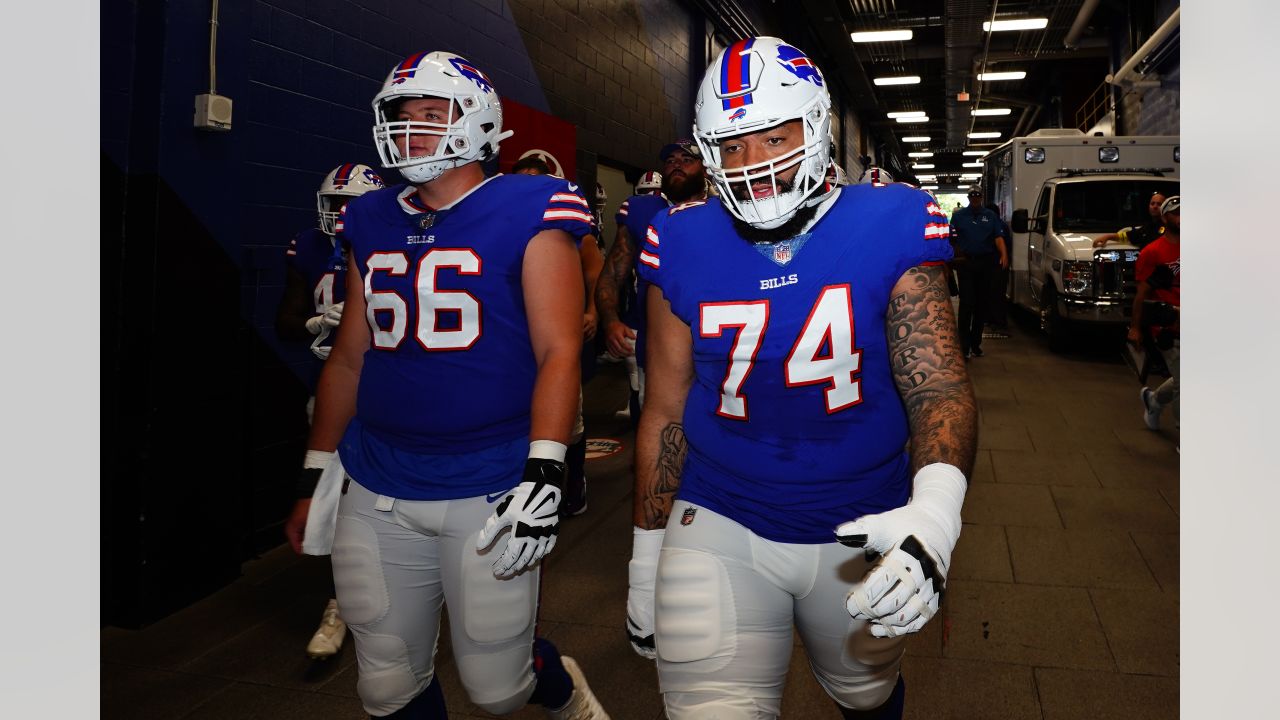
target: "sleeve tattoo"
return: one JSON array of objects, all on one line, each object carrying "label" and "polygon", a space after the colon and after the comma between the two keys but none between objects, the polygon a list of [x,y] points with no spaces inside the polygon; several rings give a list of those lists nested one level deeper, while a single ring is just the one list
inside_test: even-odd
[{"label": "sleeve tattoo", "polygon": [[675,494],[680,484],[681,473],[687,454],[687,444],[682,425],[678,423],[672,423],[662,429],[654,473],[654,486],[643,500],[644,514],[648,529],[665,528],[670,515]]},{"label": "sleeve tattoo", "polygon": [[630,234],[624,228],[620,228],[604,262],[604,266],[596,287],[595,298],[597,311],[602,324],[619,320],[618,310],[620,293],[630,274],[633,262],[633,249]]},{"label": "sleeve tattoo", "polygon": [[910,450],[913,472],[930,463],[943,462],[957,466],[968,478],[972,475],[977,441],[977,415],[976,402],[959,347],[958,332],[943,268],[931,266],[910,268],[896,287],[907,289],[891,298],[887,315],[887,332],[894,378],[907,413],[911,431]]}]

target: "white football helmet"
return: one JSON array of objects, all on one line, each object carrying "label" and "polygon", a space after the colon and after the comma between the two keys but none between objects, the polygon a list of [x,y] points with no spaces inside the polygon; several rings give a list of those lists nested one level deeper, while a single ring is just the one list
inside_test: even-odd
[{"label": "white football helmet", "polygon": [[[502,130],[502,109],[499,98],[489,77],[457,54],[437,51],[410,56],[391,71],[372,103],[375,115],[374,140],[383,166],[398,170],[410,183],[421,184],[436,179],[447,170],[474,161],[483,161],[497,155],[500,141],[514,133]],[[396,120],[397,103],[405,98],[441,97],[452,101],[449,121],[445,123]],[[440,139],[433,155],[403,156],[394,141],[399,137],[408,148],[409,138],[414,135],[436,136]]]},{"label": "white football helmet", "polygon": [[858,184],[868,184],[879,185],[893,183],[894,180],[889,172],[879,166],[869,165],[864,170]]},{"label": "white football helmet", "polygon": [[635,192],[637,195],[660,192],[662,184],[662,174],[656,171],[648,171],[643,174],[635,185]]},{"label": "white football helmet", "polygon": [[320,229],[332,238],[335,234],[336,222],[339,216],[340,207],[337,203],[339,197],[352,198],[370,191],[383,188],[384,184],[379,175],[371,168],[362,164],[344,163],[327,174],[316,195]]},{"label": "white football helmet", "polygon": [[[789,220],[800,208],[820,203],[827,195],[824,182],[831,148],[831,100],[820,70],[802,51],[774,37],[757,37],[741,40],[728,47],[709,67],[699,87],[695,105],[694,136],[702,152],[706,171],[726,208],[739,219],[761,229],[774,229]],[[728,171],[723,167],[720,144],[724,139],[767,129],[792,120],[802,120],[804,142],[789,155]],[[774,193],[771,197],[757,198],[750,191],[750,183],[764,179],[774,183]],[[790,192],[778,193],[778,175],[799,165]],[[734,184],[747,189],[745,201],[734,192]]]}]

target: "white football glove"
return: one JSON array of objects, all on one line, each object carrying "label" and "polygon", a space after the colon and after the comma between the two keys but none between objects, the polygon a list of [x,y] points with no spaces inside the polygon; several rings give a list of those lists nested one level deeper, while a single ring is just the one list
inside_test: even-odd
[{"label": "white football glove", "polygon": [[[533,456],[537,451],[532,446],[552,441],[535,441],[531,445],[531,458],[527,459],[522,481],[502,499],[492,515],[488,518],[477,539],[477,550],[485,550],[504,529],[510,527],[511,531],[504,550],[493,564],[494,575],[499,578],[510,577],[533,565],[552,550],[556,542],[559,524],[559,505],[562,500],[566,469],[564,461]],[[561,459],[568,449],[562,443],[552,443],[559,447]]]},{"label": "white football glove", "polygon": [[321,316],[323,324],[331,328],[336,328],[340,323],[343,312],[344,302],[338,302],[327,307],[324,313]]},{"label": "white football glove", "polygon": [[626,607],[627,612],[626,633],[633,650],[639,655],[648,659],[656,659],[654,597],[659,555],[666,529],[647,530],[633,526],[633,545],[632,556],[628,566],[629,584]]},{"label": "white football glove", "polygon": [[963,473],[951,464],[935,463],[921,468],[914,477],[912,500],[903,507],[844,523],[836,529],[837,540],[843,544],[883,555],[846,599],[846,609],[854,618],[869,622],[872,636],[893,637],[919,631],[938,611],[943,593],[951,556],[961,531],[960,512],[967,486]]},{"label": "white football glove", "polygon": [[325,314],[321,313],[310,318],[305,321],[305,328],[311,335],[319,335],[328,328],[325,322]]}]

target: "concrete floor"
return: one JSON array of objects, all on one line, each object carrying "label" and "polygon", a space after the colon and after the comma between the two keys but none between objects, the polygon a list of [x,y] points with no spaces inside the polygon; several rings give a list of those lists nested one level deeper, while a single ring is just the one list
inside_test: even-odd
[{"label": "concrete floor", "polygon": [[[909,643],[903,671],[907,686],[907,719],[1166,720],[1179,714],[1179,466],[1175,431],[1149,432],[1142,423],[1136,380],[1115,349],[1052,356],[1024,319],[1009,339],[990,339],[969,367],[981,406],[980,452],[964,508],[964,530],[955,554],[942,614]],[[327,560],[295,557],[283,546],[245,564],[241,579],[207,599],[140,631],[104,628],[101,635],[102,717],[136,720],[364,719],[356,694],[354,655],[350,642],[330,661],[312,662],[303,651],[327,598]],[[612,414],[626,401],[622,365],[605,365],[587,390],[588,434],[622,441],[622,452],[588,462],[589,511],[567,523],[545,570],[540,633],[579,660],[596,694],[615,720],[660,720],[662,712],[653,664],[634,655],[622,635],[630,542],[632,437],[627,421]],[[840,715],[815,683],[797,644],[784,698],[783,717],[839,719]],[[467,701],[458,681],[445,635],[437,663],[452,718],[492,718]],[[512,716],[521,720],[545,717],[537,708],[527,708]]]}]

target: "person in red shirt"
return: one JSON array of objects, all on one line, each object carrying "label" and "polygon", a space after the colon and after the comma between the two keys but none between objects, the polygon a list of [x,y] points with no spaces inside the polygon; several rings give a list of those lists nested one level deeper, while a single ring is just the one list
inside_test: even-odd
[{"label": "person in red shirt", "polygon": [[[1144,406],[1144,421],[1149,429],[1158,430],[1160,416],[1163,409],[1176,401],[1179,393],[1179,362],[1180,346],[1178,316],[1180,305],[1180,196],[1166,198],[1160,208],[1165,230],[1164,234],[1142,249],[1137,261],[1135,273],[1138,287],[1127,339],[1130,343],[1141,344],[1144,315],[1152,310],[1144,303],[1149,300],[1166,303],[1166,309],[1171,308],[1172,317],[1168,320],[1151,319],[1149,331],[1155,337],[1170,373],[1170,378],[1154,390],[1143,387],[1140,395]],[[1174,406],[1175,427],[1178,422],[1178,408]]]}]

